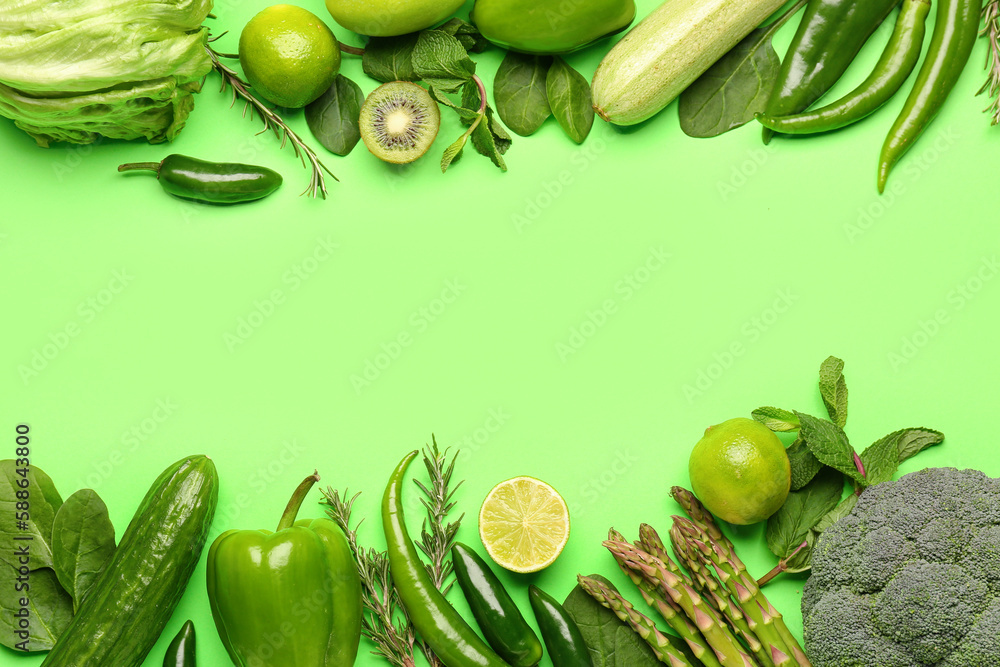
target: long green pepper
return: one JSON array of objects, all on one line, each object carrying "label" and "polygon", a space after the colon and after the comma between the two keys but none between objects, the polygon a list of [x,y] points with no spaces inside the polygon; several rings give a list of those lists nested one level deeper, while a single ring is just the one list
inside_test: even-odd
[{"label": "long green pepper", "polygon": [[[771,117],[783,116],[802,112],[829,90],[842,76],[872,33],[880,26],[899,0],[809,0],[804,15],[781,66],[775,86],[766,106],[765,115]],[[764,127],[763,138],[766,144],[773,135],[773,130]]]},{"label": "long green pepper", "polygon": [[982,0],[938,0],[936,20],[927,54],[919,72],[915,83],[900,113],[889,132],[881,151],[878,170],[878,191],[883,193],[890,172],[897,161],[905,154],[934,118],[952,90],[968,61],[978,35]]},{"label": "long green pepper", "polygon": [[913,70],[919,58],[925,33],[925,21],[931,5],[930,0],[904,0],[892,34],[881,56],[870,75],[856,88],[836,101],[815,110],[793,115],[773,117],[765,114],[758,114],[757,119],[766,127],[780,133],[793,134],[811,134],[840,128],[861,120],[879,108],[897,92]]}]

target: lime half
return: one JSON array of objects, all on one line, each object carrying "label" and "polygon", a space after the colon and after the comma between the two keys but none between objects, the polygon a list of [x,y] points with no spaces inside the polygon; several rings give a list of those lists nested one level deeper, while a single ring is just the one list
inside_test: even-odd
[{"label": "lime half", "polygon": [[506,569],[521,573],[539,571],[554,562],[568,541],[570,526],[567,504],[552,486],[533,477],[521,476],[497,484],[488,494],[481,507],[479,519],[480,536],[487,551],[495,562]]}]

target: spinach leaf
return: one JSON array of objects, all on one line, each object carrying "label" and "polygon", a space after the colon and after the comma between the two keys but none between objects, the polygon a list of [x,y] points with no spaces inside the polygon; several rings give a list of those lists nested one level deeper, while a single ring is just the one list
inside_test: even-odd
[{"label": "spinach leaf", "polygon": [[[50,650],[68,626],[73,616],[73,606],[71,598],[60,585],[53,570],[47,567],[31,571],[28,577],[29,589],[18,591],[15,587],[20,576],[12,565],[0,562],[0,644],[16,650],[33,652]],[[15,615],[23,609],[27,609],[28,627],[25,635]],[[23,597],[28,601],[27,608],[20,605]]]},{"label": "spinach leaf", "polygon": [[552,62],[550,57],[525,55],[509,51],[503,60],[495,76],[493,92],[498,114],[505,124],[516,133],[522,136],[529,136],[539,129],[544,122],[551,114],[547,93],[546,77]]},{"label": "spinach leaf", "polygon": [[780,60],[771,43],[772,37],[787,20],[805,4],[805,0],[800,0],[792,8],[772,23],[752,31],[731,50],[707,70],[679,96],[679,113],[681,128],[688,136],[705,138],[717,136],[753,120],[754,114],[763,111],[776,81]]},{"label": "spinach leaf", "polygon": [[382,83],[394,81],[413,81],[418,78],[413,68],[412,55],[418,39],[418,34],[414,33],[396,37],[383,38],[379,37],[372,37],[365,48],[365,52],[362,58],[363,71],[372,78]]},{"label": "spinach leaf", "polygon": [[476,67],[463,46],[455,37],[439,30],[424,30],[419,33],[412,55],[413,69],[418,79],[442,92],[449,93],[459,92],[466,81],[470,80],[475,73]]},{"label": "spinach leaf", "polygon": [[801,425],[800,433],[811,451],[820,462],[837,470],[849,477],[863,487],[868,485],[867,481],[858,470],[855,463],[855,452],[843,430],[832,422],[796,412]]},{"label": "spinach leaf", "polygon": [[334,82],[326,92],[305,108],[305,116],[307,123],[315,138],[326,148],[335,154],[345,156],[349,154],[361,138],[359,126],[360,109],[364,102],[365,97],[360,87],[354,82],[345,76],[338,74]]},{"label": "spinach leaf", "polygon": [[[54,516],[62,503],[62,499],[48,475],[35,466],[18,466],[13,458],[0,461],[0,560],[14,567],[19,566],[14,550],[25,541],[15,540],[15,536],[30,538],[30,570],[53,566],[52,541],[52,528]],[[29,502],[29,510],[18,509],[18,502]]]},{"label": "spinach leaf", "polygon": [[794,431],[799,429],[799,422],[795,414],[789,411],[778,408],[765,406],[752,411],[752,417],[757,421],[763,424],[773,431],[780,432]]},{"label": "spinach leaf", "polygon": [[592,127],[595,115],[589,82],[561,58],[555,56],[546,76],[546,92],[551,111],[568,136],[577,143],[582,143],[588,135]]},{"label": "spinach leaf", "polygon": [[791,490],[796,491],[807,485],[812,480],[822,467],[822,463],[814,456],[804,440],[800,436],[786,450],[789,459],[791,471]]},{"label": "spinach leaf", "polygon": [[[641,638],[612,612],[601,605],[577,585],[570,593],[563,604],[563,608],[577,624],[588,647],[594,667],[655,667],[660,664],[653,653]],[[608,580],[598,575],[590,576],[613,589],[614,587]]]},{"label": "spinach leaf", "polygon": [[784,558],[793,552],[809,535],[811,530],[820,520],[837,506],[843,494],[844,482],[843,477],[839,472],[825,466],[808,485],[797,491],[790,492],[785,502],[779,510],[768,519],[765,536],[768,547],[779,559]]},{"label": "spinach leaf", "polygon": [[822,399],[826,407],[831,420],[841,428],[845,426],[847,418],[848,393],[843,373],[844,361],[831,355],[822,363],[819,374],[819,386]]},{"label": "spinach leaf", "polygon": [[53,543],[54,569],[60,584],[73,599],[73,613],[77,611],[87,593],[115,551],[115,537],[114,528],[109,518],[107,507],[95,491],[83,488],[69,497],[56,513],[53,525]]}]

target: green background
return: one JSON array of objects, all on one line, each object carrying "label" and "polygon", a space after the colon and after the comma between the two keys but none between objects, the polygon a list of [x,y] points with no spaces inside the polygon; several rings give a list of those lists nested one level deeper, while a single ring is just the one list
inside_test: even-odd
[{"label": "green background", "polygon": [[[670,485],[687,483],[687,455],[705,427],[767,404],[822,414],[815,378],[820,362],[831,353],[844,358],[852,405],[847,430],[858,448],[899,427],[926,426],[946,432],[946,443],[904,464],[903,472],[930,465],[973,466],[1000,477],[990,426],[1000,368],[994,333],[1000,323],[996,172],[1000,128],[990,128],[978,90],[986,45],[981,42],[947,105],[878,197],[874,173],[881,140],[903,102],[901,95],[858,127],[806,140],[777,140],[765,149],[754,126],[711,140],[688,139],[678,128],[676,103],[635,131],[616,131],[599,121],[586,144],[575,146],[552,119],[533,137],[515,138],[505,174],[471,151],[444,176],[436,159],[462,127],[448,112],[431,156],[409,167],[387,167],[360,147],[348,158],[325,158],[338,177],[326,202],[297,196],[309,178],[292,153],[233,109],[211,75],[186,128],[172,146],[120,142],[42,149],[7,121],[0,122],[0,181],[6,184],[0,227],[0,306],[4,315],[0,400],[5,432],[0,457],[13,457],[15,423],[31,425],[33,462],[49,473],[64,496],[91,486],[107,501],[119,538],[149,484],[164,467],[188,453],[213,457],[223,482],[214,533],[227,528],[273,528],[293,487],[316,467],[327,485],[363,492],[356,506],[363,544],[382,545],[376,506],[387,477],[402,455],[432,440],[459,452],[461,540],[480,546],[474,517],[492,485],[515,475],[536,475],[558,488],[570,506],[573,533],[562,557],[542,574],[503,577],[525,611],[529,581],[563,598],[579,573],[600,572],[623,584],[601,542],[610,525],[632,536],[642,520],[665,530],[677,508],[667,497]],[[119,175],[118,163],[161,159],[170,152],[268,165],[286,176],[283,189],[266,201],[225,209],[170,199],[151,177]],[[203,561],[147,665],[159,665],[168,642],[186,618],[195,619],[203,664],[228,664],[206,602]],[[218,3],[219,49],[235,50],[239,29],[267,0]],[[758,526],[731,531],[752,572],[762,574],[772,563]],[[801,579],[784,578],[768,591],[798,633]],[[844,93],[865,77],[889,32],[883,28],[833,95]],[[588,79],[609,44],[603,43],[568,58]],[[476,58],[488,85],[503,55],[494,49]],[[368,92],[376,86],[349,56],[342,70]],[[790,22],[775,39],[782,54],[797,22]],[[358,665],[381,665],[363,642]],[[300,113],[289,120],[305,137],[309,134]],[[300,3],[327,18],[321,1]],[[321,507],[309,502],[303,516],[321,516]],[[347,43],[362,42],[333,25]],[[643,0],[640,17],[657,4]]]}]

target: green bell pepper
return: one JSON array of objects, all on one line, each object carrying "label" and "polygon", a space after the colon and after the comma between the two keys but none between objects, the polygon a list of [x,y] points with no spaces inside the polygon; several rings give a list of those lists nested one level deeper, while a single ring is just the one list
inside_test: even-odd
[{"label": "green bell pepper", "polygon": [[256,530],[228,530],[215,540],[209,551],[207,571],[208,594],[214,619],[221,639],[234,664],[240,667],[350,667],[354,663],[359,646],[362,612],[360,576],[347,538],[335,523],[327,519],[294,521],[301,503],[319,476],[315,472],[298,486],[286,508],[276,531]]},{"label": "green bell pepper", "polygon": [[627,28],[636,16],[635,0],[579,0],[571,2],[564,0],[476,0],[470,18],[486,39],[502,47],[529,54],[548,55],[566,53],[582,48],[601,38],[617,33]]}]

